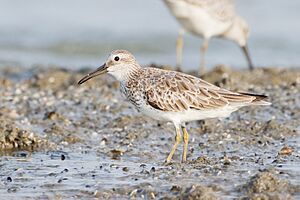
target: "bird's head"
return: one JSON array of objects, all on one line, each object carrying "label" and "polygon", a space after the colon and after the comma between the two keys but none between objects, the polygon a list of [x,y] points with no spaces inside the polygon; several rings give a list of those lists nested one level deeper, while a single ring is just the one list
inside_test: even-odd
[{"label": "bird's head", "polygon": [[98,76],[102,74],[107,73],[111,75],[117,79],[118,81],[122,81],[126,80],[126,79],[132,71],[139,69],[140,67],[131,53],[125,50],[115,50],[114,52],[113,50],[107,59],[106,62],[94,71],[84,76],[78,83],[78,84],[82,84],[83,83],[94,77]]}]

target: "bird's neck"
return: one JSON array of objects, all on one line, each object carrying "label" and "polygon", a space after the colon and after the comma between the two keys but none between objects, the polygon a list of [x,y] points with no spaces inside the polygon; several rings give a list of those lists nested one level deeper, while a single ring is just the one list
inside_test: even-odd
[{"label": "bird's neck", "polygon": [[127,72],[123,74],[122,75],[119,80],[121,84],[125,84],[130,81],[132,80],[136,80],[141,72],[142,68],[143,67],[141,67],[137,64],[129,66]]}]

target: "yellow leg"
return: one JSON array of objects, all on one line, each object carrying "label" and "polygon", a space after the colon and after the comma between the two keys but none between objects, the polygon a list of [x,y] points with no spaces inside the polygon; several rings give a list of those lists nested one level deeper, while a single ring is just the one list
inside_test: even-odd
[{"label": "yellow leg", "polygon": [[182,62],[183,47],[184,43],[183,38],[184,31],[182,30],[180,30],[179,33],[176,43],[176,67],[180,70],[181,70]]},{"label": "yellow leg", "polygon": [[189,135],[185,127],[182,127],[183,135],[184,146],[183,147],[182,162],[186,162],[187,160],[187,155],[188,145]]},{"label": "yellow leg", "polygon": [[170,153],[169,154],[166,160],[166,163],[170,163],[170,161],[171,161],[174,154],[178,146],[182,139],[181,132],[180,134],[180,129],[177,127],[175,127],[176,132],[175,141],[175,142]]},{"label": "yellow leg", "polygon": [[199,74],[200,76],[204,75],[206,70],[205,69],[205,57],[206,51],[208,47],[209,39],[204,39],[203,44],[201,48],[201,58],[200,67]]}]

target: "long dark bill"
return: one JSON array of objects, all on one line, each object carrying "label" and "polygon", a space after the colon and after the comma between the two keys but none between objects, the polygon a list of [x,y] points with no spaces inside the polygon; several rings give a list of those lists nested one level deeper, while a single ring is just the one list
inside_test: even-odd
[{"label": "long dark bill", "polygon": [[247,45],[241,47],[247,59],[250,71],[251,70],[255,69],[254,68],[252,61],[250,57],[249,51]]},{"label": "long dark bill", "polygon": [[106,64],[104,64],[98,68],[94,71],[86,75],[80,80],[79,80],[78,84],[82,84],[92,78],[105,73],[107,72],[107,68]]}]

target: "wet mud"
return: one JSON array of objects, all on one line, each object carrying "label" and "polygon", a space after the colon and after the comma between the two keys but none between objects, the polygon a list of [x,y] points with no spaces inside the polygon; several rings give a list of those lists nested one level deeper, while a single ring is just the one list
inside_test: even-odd
[{"label": "wet mud", "polygon": [[58,68],[47,69],[40,67],[25,69],[9,66],[0,70],[0,194],[1,198],[14,199],[28,198],[35,199],[95,198],[104,199],[257,199],[300,199],[300,193],[300,70],[274,68],[256,69],[252,72],[232,70],[223,66],[217,67],[203,77],[210,82],[235,91],[242,91],[268,95],[271,106],[250,107],[241,109],[225,119],[211,119],[187,124],[190,138],[187,163],[180,163],[182,148],[180,144],[171,164],[165,165],[164,161],[174,142],[174,132],[172,124],[164,123],[148,118],[137,112],[131,104],[126,102],[118,90],[119,84],[108,76],[96,78],[81,86],[77,86],[77,81],[89,70],[71,71]]}]

